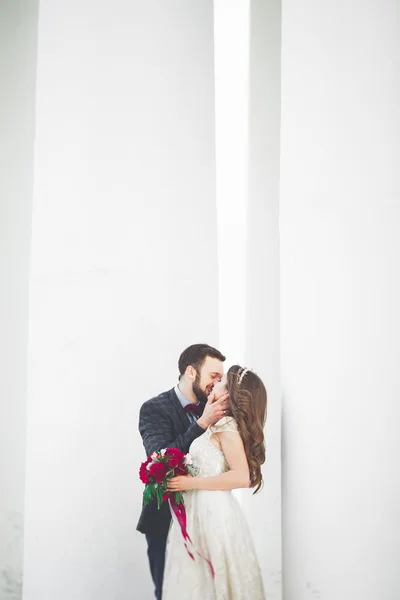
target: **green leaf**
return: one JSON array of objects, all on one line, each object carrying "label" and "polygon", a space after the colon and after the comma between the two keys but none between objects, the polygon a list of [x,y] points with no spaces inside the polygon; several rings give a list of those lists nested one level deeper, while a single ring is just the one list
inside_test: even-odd
[{"label": "green leaf", "polygon": [[157,499],[158,509],[160,509],[162,503],[163,493],[162,489],[161,489],[158,487],[156,491],[156,495]]},{"label": "green leaf", "polygon": [[151,486],[147,485],[146,484],[143,495],[143,500],[145,505],[149,504],[153,498],[154,492]]}]

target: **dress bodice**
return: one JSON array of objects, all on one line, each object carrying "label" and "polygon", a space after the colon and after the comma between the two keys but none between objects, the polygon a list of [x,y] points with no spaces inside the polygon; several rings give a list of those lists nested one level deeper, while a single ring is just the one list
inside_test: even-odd
[{"label": "dress bodice", "polygon": [[229,466],[227,462],[224,454],[215,444],[211,438],[215,433],[224,432],[229,432],[238,433],[238,429],[236,421],[231,417],[224,417],[214,425],[209,427],[204,434],[199,437],[191,444],[189,452],[193,460],[193,467],[194,475],[198,477],[206,477],[219,475],[229,470]]}]

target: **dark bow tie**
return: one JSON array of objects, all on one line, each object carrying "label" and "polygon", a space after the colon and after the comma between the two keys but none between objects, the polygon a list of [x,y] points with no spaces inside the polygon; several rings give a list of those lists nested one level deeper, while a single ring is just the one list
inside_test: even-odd
[{"label": "dark bow tie", "polygon": [[184,411],[188,413],[193,413],[199,415],[202,413],[202,408],[200,404],[194,405],[196,404],[191,403],[189,404],[188,404],[184,407]]}]

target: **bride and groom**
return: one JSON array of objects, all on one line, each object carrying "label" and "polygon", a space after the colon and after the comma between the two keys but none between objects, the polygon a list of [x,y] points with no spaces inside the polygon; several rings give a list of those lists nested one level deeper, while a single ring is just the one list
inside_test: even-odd
[{"label": "bride and groom", "polygon": [[[144,403],[140,410],[139,429],[147,455],[166,447],[176,447],[186,453],[190,450],[196,475],[176,477],[169,481],[170,492],[186,491],[185,502],[187,517],[187,530],[194,545],[207,560],[192,560],[187,553],[179,526],[174,523],[170,526],[171,517],[167,501],[158,510],[155,503],[143,507],[137,529],[146,535],[149,562],[157,600],[264,600],[264,594],[260,570],[248,527],[237,502],[230,491],[234,489],[251,487],[258,491],[262,484],[261,466],[266,458],[263,429],[266,416],[267,395],[263,383],[255,373],[237,365],[232,366],[224,376],[223,369],[224,356],[216,349],[204,344],[196,344],[186,349],[179,358],[179,381],[176,387]],[[210,571],[210,563],[214,570],[214,578]]]}]

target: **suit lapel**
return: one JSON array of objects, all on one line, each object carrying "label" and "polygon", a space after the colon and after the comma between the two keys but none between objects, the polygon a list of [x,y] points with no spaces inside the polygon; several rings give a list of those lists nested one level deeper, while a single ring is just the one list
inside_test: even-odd
[{"label": "suit lapel", "polygon": [[190,423],[188,418],[176,394],[174,389],[169,390],[169,397],[172,404],[177,414],[185,429],[185,431],[188,427]]}]

